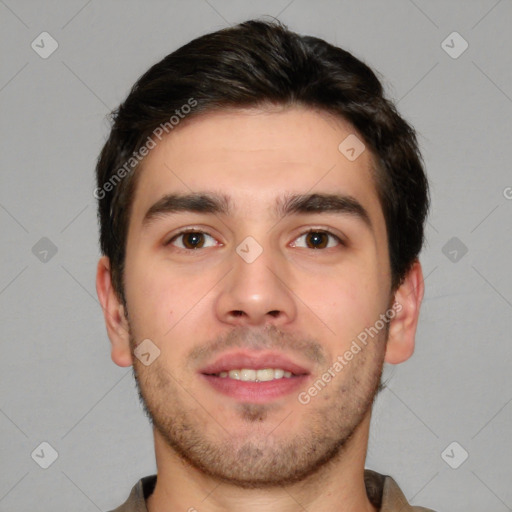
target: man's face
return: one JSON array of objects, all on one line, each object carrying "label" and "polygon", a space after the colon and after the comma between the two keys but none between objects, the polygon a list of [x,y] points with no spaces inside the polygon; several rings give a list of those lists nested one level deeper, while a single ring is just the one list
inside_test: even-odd
[{"label": "man's face", "polygon": [[[132,347],[148,338],[161,352],[148,367],[134,357],[138,386],[156,430],[166,446],[203,472],[246,487],[277,485],[302,479],[333,458],[367,415],[379,383],[385,351],[385,329],[380,330],[342,369],[305,404],[304,394],[347,351],[358,334],[373,325],[390,306],[390,271],[385,223],[370,170],[371,158],[368,150],[351,162],[337,147],[354,129],[322,113],[299,107],[276,111],[246,110],[207,114],[179,127],[153,149],[145,160],[135,194],[128,233],[125,272],[125,291]],[[185,210],[169,211],[161,200],[164,196],[199,194],[228,197],[229,211],[205,212]],[[287,196],[314,194],[342,195],[341,207],[331,208],[318,198],[284,214]],[[237,370],[275,369],[255,374],[257,378],[273,380],[254,382],[236,379]],[[255,379],[254,371],[243,371],[241,378]],[[178,235],[185,228],[193,233]]]}]

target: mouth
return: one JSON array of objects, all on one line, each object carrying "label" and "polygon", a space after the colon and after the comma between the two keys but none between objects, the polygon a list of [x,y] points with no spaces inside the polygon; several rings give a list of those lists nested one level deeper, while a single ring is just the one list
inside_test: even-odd
[{"label": "mouth", "polygon": [[305,367],[278,353],[261,353],[238,352],[224,355],[211,364],[203,368],[199,372],[202,378],[216,391],[238,400],[255,403],[263,403],[289,394],[303,386],[310,375],[310,371]]},{"label": "mouth", "polygon": [[267,368],[259,369],[244,368],[240,369],[234,369],[227,371],[223,371],[209,375],[223,378],[227,378],[249,382],[264,382],[286,378],[296,377],[296,375],[289,371],[286,371],[280,368]]}]

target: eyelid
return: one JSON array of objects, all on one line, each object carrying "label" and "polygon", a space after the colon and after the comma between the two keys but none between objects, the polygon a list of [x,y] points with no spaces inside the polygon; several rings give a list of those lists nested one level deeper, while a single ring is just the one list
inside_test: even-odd
[{"label": "eyelid", "polygon": [[[204,229],[205,228],[195,227],[190,227],[184,228],[173,234],[163,243],[164,246],[168,246],[175,240],[181,236],[190,233],[198,233],[203,234],[212,238],[216,240],[216,237]],[[176,249],[184,251],[191,252],[193,249],[184,249],[176,246]],[[217,245],[223,245],[221,242]]]},{"label": "eyelid", "polygon": [[[303,231],[297,236],[293,240],[294,242],[299,238],[310,233],[323,233],[333,238],[342,246],[347,246],[347,243],[345,239],[341,234],[337,234],[333,232],[330,228],[318,226],[316,227],[307,228],[307,230]],[[320,250],[326,250],[325,248]],[[317,250],[319,249],[314,249]]]},{"label": "eyelid", "polygon": [[[307,229],[301,228],[300,234],[294,237],[293,242],[294,242],[299,238],[310,233],[315,233],[320,232],[332,237],[342,246],[348,246],[344,236],[335,233],[329,228],[322,226],[308,227]],[[168,246],[175,240],[181,236],[190,232],[204,234],[216,240],[216,237],[208,232],[204,228],[191,226],[193,227],[184,228],[171,235],[169,239],[163,243],[164,246]],[[178,247],[175,248],[179,250],[189,252],[197,251],[197,249],[185,249]],[[221,242],[217,245],[223,245]]]}]

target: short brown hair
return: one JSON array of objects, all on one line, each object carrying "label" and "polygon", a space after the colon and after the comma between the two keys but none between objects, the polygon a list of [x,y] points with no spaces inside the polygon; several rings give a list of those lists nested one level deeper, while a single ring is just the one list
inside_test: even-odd
[{"label": "short brown hair", "polygon": [[153,66],[139,78],[126,99],[112,114],[113,126],[99,157],[96,170],[101,252],[110,258],[113,288],[125,304],[123,277],[127,233],[137,174],[126,169],[126,162],[133,158],[133,171],[139,167],[134,155],[140,159],[140,151],[159,126],[171,128],[173,116],[177,117],[184,105],[195,105],[186,116],[188,120],[204,112],[239,107],[256,107],[268,104],[283,105],[303,105],[331,113],[351,123],[370,150],[376,163],[376,186],[387,228],[393,291],[399,285],[418,256],[424,242],[424,224],[429,206],[429,190],[414,129],[398,114],[396,108],[384,95],[381,83],[370,68],[351,54],[318,38],[296,34],[278,21],[251,20],[235,26],[201,36],[178,49]]}]

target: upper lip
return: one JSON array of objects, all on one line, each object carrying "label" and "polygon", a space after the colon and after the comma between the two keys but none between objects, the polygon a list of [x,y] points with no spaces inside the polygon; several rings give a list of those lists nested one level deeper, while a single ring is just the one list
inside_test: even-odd
[{"label": "upper lip", "polygon": [[224,371],[228,371],[236,369],[254,369],[279,368],[297,375],[302,375],[311,373],[307,369],[299,364],[292,361],[286,356],[280,353],[272,352],[262,352],[236,351],[238,352],[225,353],[218,357],[215,361],[200,369],[200,373],[207,374],[217,374]]}]

